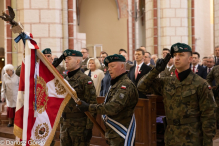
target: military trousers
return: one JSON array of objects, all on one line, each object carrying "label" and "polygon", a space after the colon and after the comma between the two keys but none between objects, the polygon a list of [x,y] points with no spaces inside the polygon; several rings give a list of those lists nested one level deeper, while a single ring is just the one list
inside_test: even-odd
[{"label": "military trousers", "polygon": [[[85,129],[85,127],[78,127],[72,126],[68,126],[61,124],[60,131],[60,145],[63,146],[88,146],[90,145],[90,141],[86,141],[85,136],[84,137],[83,133],[79,132],[80,131],[83,129]],[[79,129],[78,132],[77,133],[77,129]]]},{"label": "military trousers", "polygon": [[115,137],[117,138],[110,138],[106,141],[109,146],[123,146],[125,141],[124,138],[120,137]]}]

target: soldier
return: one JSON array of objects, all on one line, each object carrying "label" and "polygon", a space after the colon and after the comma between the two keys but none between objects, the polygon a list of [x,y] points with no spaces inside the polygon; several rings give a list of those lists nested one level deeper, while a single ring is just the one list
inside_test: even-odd
[{"label": "soldier", "polygon": [[[70,98],[70,100],[67,104],[62,114],[61,120],[60,123],[61,123],[60,134],[61,145],[64,146],[89,146],[90,140],[92,136],[92,132],[93,124],[87,116],[77,108],[76,109],[76,104],[74,100]],[[96,104],[96,91],[93,83],[90,77],[82,73],[80,66],[81,66],[82,58],[82,53],[78,51],[72,50],[67,49],[67,51],[66,49],[61,57],[65,56],[64,57],[66,65],[66,69],[69,71],[67,75],[64,75],[64,77],[74,89],[76,91],[77,95],[80,99],[85,101],[88,103],[92,104]],[[95,114],[90,113],[94,116]]]},{"label": "soldier", "polygon": [[[218,106],[217,105],[216,114],[216,118],[218,123],[219,121],[218,122],[219,118],[219,100],[218,91],[216,91],[217,87],[219,87],[219,65],[214,66],[213,68],[208,74],[206,79],[208,83],[212,86],[213,86],[213,83],[215,83],[216,87],[214,87],[212,88],[214,92],[216,102]],[[215,82],[213,82],[214,80]]]},{"label": "soldier", "polygon": [[190,47],[186,44],[178,43],[171,46],[171,55],[174,59],[176,68],[176,76],[160,78],[156,78],[159,73],[164,70],[170,58],[170,54],[167,55],[165,59],[160,59],[158,60],[155,68],[154,68],[138,82],[138,90],[142,92],[146,92],[149,90],[153,90],[154,92],[163,96],[165,109],[167,126],[165,132],[164,138],[166,146],[212,146],[212,139],[214,136],[216,131],[215,124],[216,120],[215,115],[215,111],[216,105],[211,88],[206,81],[199,76],[192,72],[190,68],[190,64],[192,61],[192,51]]},{"label": "soldier", "polygon": [[89,53],[87,48],[83,48],[82,47],[81,52],[83,56],[82,64],[81,68],[82,72],[86,72],[84,71],[88,70],[87,67],[87,62],[89,58]]},{"label": "soldier", "polygon": [[102,64],[101,65],[101,69],[104,73],[105,75],[108,70],[108,67],[106,65],[105,67],[104,60],[108,55],[106,52],[102,51],[101,54],[101,60]]},{"label": "soldier", "polygon": [[[136,128],[134,128],[130,132],[130,125],[135,125],[135,121],[133,113],[134,113],[134,109],[138,101],[138,92],[136,87],[132,82],[127,76],[126,74],[125,63],[126,62],[125,58],[121,55],[114,54],[105,58],[104,62],[107,67],[108,65],[108,69],[112,79],[111,82],[111,86],[108,92],[104,103],[102,104],[89,104],[83,101],[81,105],[77,105],[77,106],[80,110],[84,112],[86,111],[95,112],[102,115],[103,118],[105,122],[106,128],[105,138],[107,139],[107,143],[111,146],[123,146],[125,142],[125,141],[130,140],[133,144],[135,136],[135,132],[131,135],[127,136],[125,135],[132,133],[132,131]],[[114,130],[112,129],[117,129],[112,125],[120,126],[119,127],[119,130]],[[123,133],[120,132],[121,128],[123,131]],[[130,139],[126,138],[124,137],[129,137]],[[114,123],[113,125],[111,124],[109,123]]]}]

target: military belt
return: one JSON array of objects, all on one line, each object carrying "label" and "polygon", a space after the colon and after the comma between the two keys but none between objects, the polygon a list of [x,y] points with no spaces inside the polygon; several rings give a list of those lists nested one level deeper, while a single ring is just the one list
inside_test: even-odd
[{"label": "military belt", "polygon": [[200,121],[199,118],[185,118],[183,119],[179,119],[167,120],[167,124],[170,125],[178,126],[187,124],[192,123],[199,122]]},{"label": "military belt", "polygon": [[86,117],[86,114],[82,113],[67,113],[63,112],[62,115],[63,118],[66,119],[77,118],[81,118]]}]

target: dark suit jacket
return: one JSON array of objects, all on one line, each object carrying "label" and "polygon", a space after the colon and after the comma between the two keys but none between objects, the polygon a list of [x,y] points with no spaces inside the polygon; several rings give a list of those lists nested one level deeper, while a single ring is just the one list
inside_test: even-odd
[{"label": "dark suit jacket", "polygon": [[101,82],[101,85],[100,96],[105,96],[108,91],[109,88],[111,84],[111,77],[108,70],[107,72],[106,70],[106,73],[104,77]]},{"label": "dark suit jacket", "polygon": [[219,61],[218,61],[216,56],[214,57],[215,61],[215,65],[219,65]]},{"label": "dark suit jacket", "polygon": [[[135,70],[136,66],[131,67],[129,72],[128,75],[129,79],[136,85],[137,88],[137,84],[140,78],[149,72],[152,68],[149,66],[148,66],[144,63],[143,63],[139,71],[139,73],[135,81]],[[146,95],[142,94],[144,93],[138,92],[139,94],[139,98],[146,98]]]},{"label": "dark suit jacket", "polygon": [[[198,69],[197,67],[198,71],[196,71],[196,74],[203,78],[204,79],[206,79],[207,75],[207,70],[203,67],[199,65],[198,64]],[[191,67],[191,66],[190,65],[190,67]],[[191,68],[191,70],[192,70],[192,69]]]}]

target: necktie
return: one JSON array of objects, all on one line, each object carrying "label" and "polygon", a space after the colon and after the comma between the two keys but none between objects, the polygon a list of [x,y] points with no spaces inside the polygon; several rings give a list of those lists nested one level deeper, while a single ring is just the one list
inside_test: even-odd
[{"label": "necktie", "polygon": [[211,69],[210,67],[208,73],[210,73]]},{"label": "necktie", "polygon": [[135,80],[137,78],[139,66],[136,66],[135,75]]},{"label": "necktie", "polygon": [[193,66],[193,73],[195,73],[195,66]]}]

